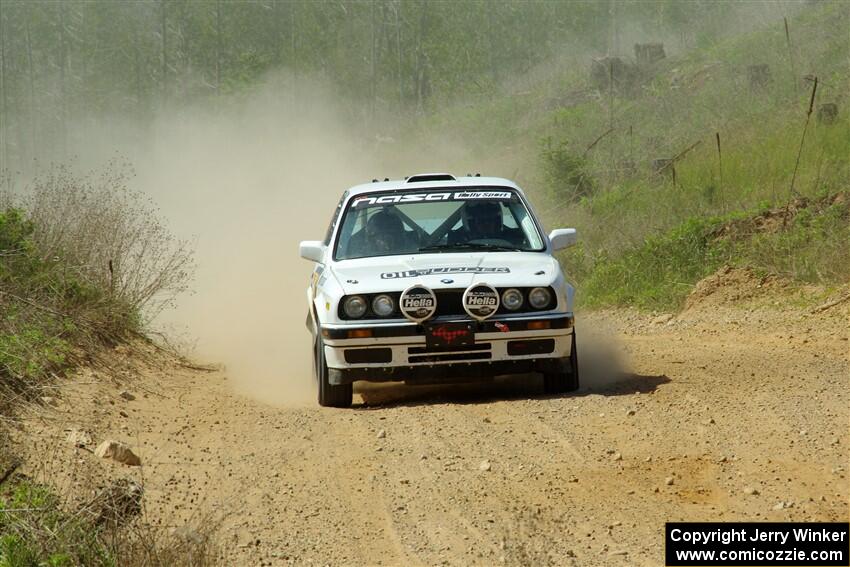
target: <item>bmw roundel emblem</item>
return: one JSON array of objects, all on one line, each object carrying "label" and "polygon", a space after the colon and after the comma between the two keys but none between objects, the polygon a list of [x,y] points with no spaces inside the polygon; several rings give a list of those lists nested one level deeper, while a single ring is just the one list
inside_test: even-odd
[{"label": "bmw roundel emblem", "polygon": [[444,284],[449,284],[454,283],[454,280],[450,278],[446,278],[439,280]]}]

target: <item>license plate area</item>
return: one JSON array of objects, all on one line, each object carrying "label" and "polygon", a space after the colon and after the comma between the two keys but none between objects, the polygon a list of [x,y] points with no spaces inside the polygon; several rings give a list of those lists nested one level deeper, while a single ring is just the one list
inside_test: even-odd
[{"label": "license plate area", "polygon": [[424,325],[426,341],[426,347],[428,350],[473,345],[475,344],[475,326],[473,322],[443,322],[427,323]]}]

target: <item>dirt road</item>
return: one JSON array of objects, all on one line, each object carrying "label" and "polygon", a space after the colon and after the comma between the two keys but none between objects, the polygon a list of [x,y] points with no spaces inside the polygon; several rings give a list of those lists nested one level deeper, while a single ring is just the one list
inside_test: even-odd
[{"label": "dirt road", "polygon": [[[143,476],[148,517],[174,527],[207,515],[220,523],[219,539],[228,554],[227,564],[408,565],[661,565],[665,520],[847,520],[850,401],[847,308],[839,306],[816,315],[790,307],[748,308],[708,302],[667,321],[627,312],[585,314],[579,318],[583,388],[576,396],[543,397],[537,380],[528,377],[486,385],[414,388],[395,386],[367,389],[353,410],[275,408],[232,392],[225,373],[202,373],[173,369],[162,374],[149,372],[132,388],[138,399],[127,402],[116,395],[124,386],[92,382],[70,388],[54,419],[27,424],[24,434],[50,440],[50,431],[71,424],[93,430],[95,439],[117,435],[137,448],[144,464],[141,470],[102,463],[78,449],[72,460],[114,476]],[[68,483],[78,474],[63,467]],[[623,371],[611,362],[619,352]]]}]

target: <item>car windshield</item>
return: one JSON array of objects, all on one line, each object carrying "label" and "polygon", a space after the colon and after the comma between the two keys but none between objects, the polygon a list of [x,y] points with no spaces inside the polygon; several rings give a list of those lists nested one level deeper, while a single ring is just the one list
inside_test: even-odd
[{"label": "car windshield", "polygon": [[348,206],[337,238],[334,257],[338,260],[400,254],[433,253],[464,251],[539,251],[546,249],[543,240],[526,206],[515,191],[501,188],[478,188],[464,191],[438,190],[425,190],[419,193],[395,192],[368,194],[352,199]]}]

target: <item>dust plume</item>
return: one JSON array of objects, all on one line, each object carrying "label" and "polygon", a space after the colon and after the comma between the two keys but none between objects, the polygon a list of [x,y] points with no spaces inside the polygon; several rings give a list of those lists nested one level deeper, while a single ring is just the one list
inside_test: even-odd
[{"label": "dust plume", "polygon": [[339,95],[328,83],[301,75],[296,80],[285,74],[276,74],[244,94],[191,105],[161,108],[147,125],[127,116],[100,116],[95,120],[81,121],[72,128],[72,138],[87,141],[76,149],[76,166],[97,169],[116,156],[131,163],[135,172],[131,188],[150,196],[177,237],[194,241],[197,267],[192,294],[179,298],[176,310],[165,312],[152,323],[199,361],[224,365],[229,382],[239,391],[273,405],[314,406],[310,334],[305,328],[307,284],[313,265],[298,256],[298,241],[323,238],[338,198],[347,187],[377,178],[393,178],[424,171],[473,172],[513,177],[508,160],[474,150],[475,143],[464,140],[455,125],[421,127],[378,109],[374,115]]},{"label": "dust plume", "polygon": [[180,299],[177,310],[165,313],[153,324],[195,346],[191,354],[201,361],[224,364],[228,378],[237,389],[264,402],[282,405],[298,405],[314,403],[310,338],[305,326],[307,285],[312,264],[298,257],[298,241],[323,238],[334,207],[345,188],[382,176],[396,177],[422,170],[441,170],[462,163],[463,150],[445,141],[424,151],[422,142],[404,144],[384,136],[368,135],[353,122],[351,110],[323,84],[300,77],[296,88],[282,76],[270,80],[244,97],[212,106],[163,110],[147,128],[113,119],[109,131],[87,131],[88,143],[78,157],[82,165],[96,165],[114,151],[128,158],[136,169],[135,187],[151,196],[179,237],[195,239],[198,266],[192,295]]}]

